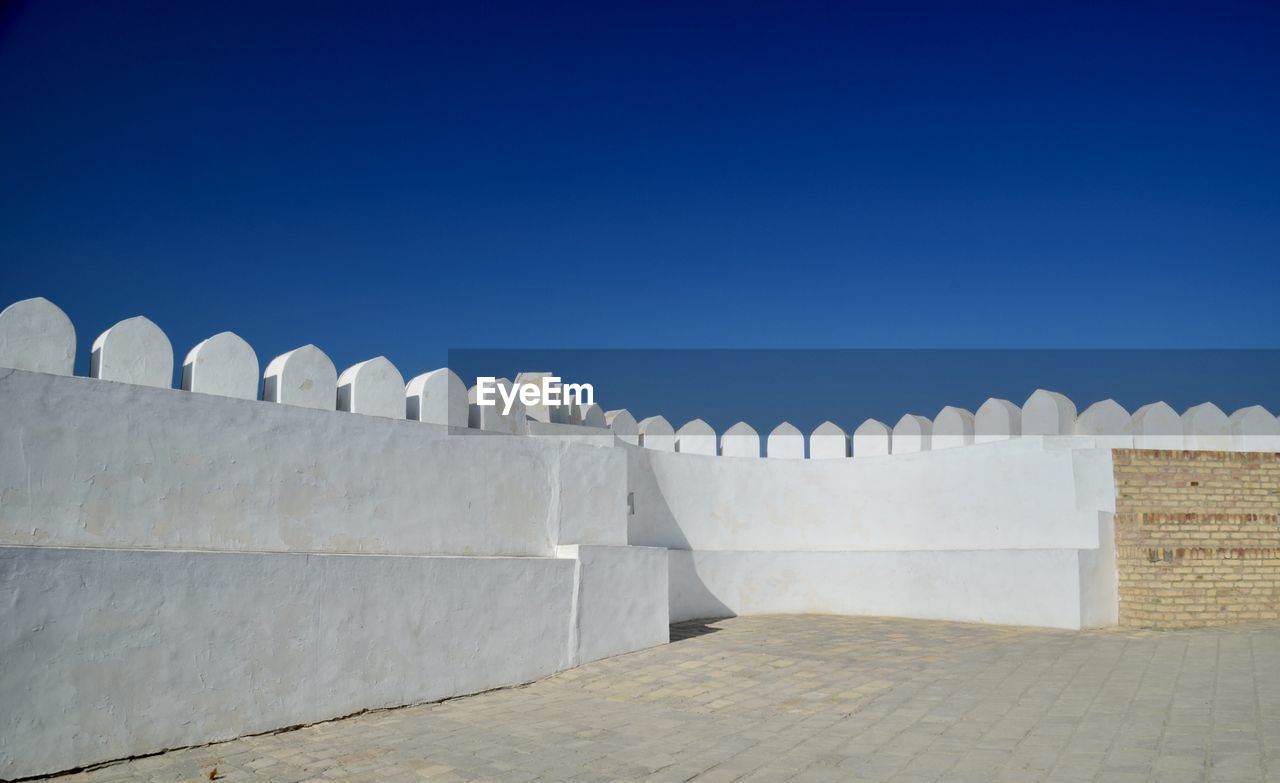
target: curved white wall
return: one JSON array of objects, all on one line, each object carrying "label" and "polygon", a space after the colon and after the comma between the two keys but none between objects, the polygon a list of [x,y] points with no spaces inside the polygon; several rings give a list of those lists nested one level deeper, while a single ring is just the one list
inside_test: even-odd
[{"label": "curved white wall", "polygon": [[941,451],[856,460],[731,460],[626,448],[635,510],[629,528],[629,543],[671,547],[671,619],[778,612],[873,614],[1076,628],[1115,622],[1115,583],[1110,518],[1115,506],[1109,450],[1084,448],[1089,442],[1028,438]]}]

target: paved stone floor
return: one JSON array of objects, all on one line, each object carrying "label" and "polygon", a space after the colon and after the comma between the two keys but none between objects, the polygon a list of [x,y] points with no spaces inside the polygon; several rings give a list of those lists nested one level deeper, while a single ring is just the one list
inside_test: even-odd
[{"label": "paved stone floor", "polygon": [[675,626],[671,645],[590,664],[527,686],[409,708],[378,712],[292,731],[169,753],[60,778],[58,782],[206,780],[216,765],[221,780],[234,781],[702,781],[1280,781],[1280,624],[1162,633],[1112,630],[1080,633],[907,620],[778,615]]}]

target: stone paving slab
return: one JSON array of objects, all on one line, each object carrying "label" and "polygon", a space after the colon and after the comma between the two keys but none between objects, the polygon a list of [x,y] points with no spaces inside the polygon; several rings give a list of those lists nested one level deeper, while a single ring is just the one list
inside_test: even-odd
[{"label": "stone paving slab", "polygon": [[1280,623],[1168,632],[1114,630],[1075,632],[910,620],[809,615],[752,617],[673,626],[671,645],[591,663],[532,684],[433,704],[376,712],[290,731],[172,752],[60,777],[57,781],[206,781],[214,767],[223,781],[375,781],[389,783],[479,781],[934,781],[986,783],[1024,781],[1224,781],[1280,783]]}]

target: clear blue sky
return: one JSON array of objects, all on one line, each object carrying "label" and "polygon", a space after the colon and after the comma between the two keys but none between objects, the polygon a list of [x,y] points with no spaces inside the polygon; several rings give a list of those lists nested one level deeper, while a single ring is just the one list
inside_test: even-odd
[{"label": "clear blue sky", "polygon": [[218,3],[45,1],[8,5],[0,30],[0,301],[47,295],[73,316],[83,347],[117,319],[145,313],[167,330],[178,352],[224,328],[248,338],[262,359],[313,341],[343,366],[384,353],[408,376],[444,363],[446,349],[468,347],[1277,347],[1280,312],[1280,7],[1274,3],[882,3],[511,4]]}]

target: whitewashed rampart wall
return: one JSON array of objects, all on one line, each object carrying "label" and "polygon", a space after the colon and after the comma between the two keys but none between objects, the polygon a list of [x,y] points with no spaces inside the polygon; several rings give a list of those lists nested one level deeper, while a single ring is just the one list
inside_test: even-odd
[{"label": "whitewashed rampart wall", "polygon": [[316,721],[373,708],[429,701],[533,680],[584,662],[668,641],[667,550],[626,545],[626,458],[594,409],[578,412],[586,426],[566,425],[528,437],[469,429],[465,385],[445,368],[405,381],[385,358],[363,362],[338,375],[322,351],[307,345],[260,366],[252,348],[229,332],[214,336],[187,353],[180,390],[169,388],[174,355],[162,331],[147,319],[127,319],[96,340],[90,378],[72,377],[75,332],[65,314],[36,299],[0,313],[0,596],[0,779],[24,777]]},{"label": "whitewashed rampart wall", "polygon": [[868,419],[850,432],[829,421],[807,435],[784,421],[765,435],[742,422],[720,434],[697,418],[676,428],[659,414],[637,419],[629,411],[535,407],[505,416],[471,402],[465,381],[444,367],[407,379],[381,356],[339,371],[318,347],[305,345],[261,364],[252,347],[228,331],[211,337],[184,355],[180,389],[170,389],[175,353],[163,330],[143,317],[125,319],[95,339],[89,378],[72,377],[76,336],[70,319],[46,300],[27,300],[0,312],[0,596],[0,764],[0,778],[31,775],[337,716],[362,709],[435,699],[535,679],[567,666],[664,642],[668,620],[769,612],[836,612],[1079,628],[1116,622],[1111,447],[1280,450],[1280,421],[1257,405],[1228,415],[1208,403],[1180,413],[1159,402],[1130,413],[1110,400],[1082,408],[1057,392],[1038,390],[1022,405],[993,398],[973,412],[948,406],[932,418],[908,411],[892,426]]},{"label": "whitewashed rampart wall", "polygon": [[14,370],[0,370],[0,429],[7,443],[0,455],[0,544],[355,553],[552,556],[556,544],[626,544],[625,460],[621,452],[553,439],[507,437],[406,420],[396,420]]}]

